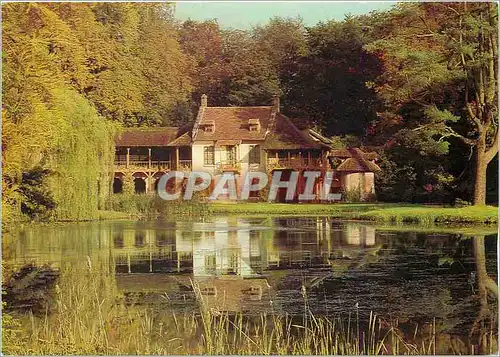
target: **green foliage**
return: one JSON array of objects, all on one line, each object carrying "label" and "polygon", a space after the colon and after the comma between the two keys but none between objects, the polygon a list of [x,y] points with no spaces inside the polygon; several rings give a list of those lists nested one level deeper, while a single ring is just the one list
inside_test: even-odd
[{"label": "green foliage", "polygon": [[134,177],[131,175],[125,175],[123,178],[123,194],[130,196],[134,194],[135,190],[134,181]]},{"label": "green foliage", "polygon": [[[188,63],[177,42],[176,33],[168,4],[72,4],[69,8],[64,6],[57,9],[63,18],[72,24],[72,28],[81,43],[85,45],[85,53],[89,67],[89,81],[83,90],[86,95],[98,109],[100,114],[108,118],[119,121],[127,125],[147,125],[170,124],[173,117],[173,112],[178,103],[186,101],[190,88],[190,80],[188,74]],[[82,24],[84,17],[86,22]]]},{"label": "green foliage", "polygon": [[21,207],[21,212],[32,219],[39,218],[45,218],[56,205],[47,183],[47,177],[52,173],[48,170],[40,167],[35,168],[23,173],[21,182],[18,191],[20,195]]},{"label": "green foliage", "polygon": [[[377,178],[378,197],[384,201],[451,202],[454,195],[470,201],[476,177],[475,170],[486,176],[484,165],[474,170],[473,165],[492,161],[496,153],[497,117],[497,5],[492,3],[453,4],[448,6],[435,3],[401,4],[386,12],[354,17],[349,15],[342,21],[329,21],[306,28],[301,18],[275,18],[250,30],[222,29],[215,20],[175,22],[171,3],[10,3],[3,6],[3,106],[2,110],[3,222],[19,219],[22,211],[31,217],[51,217],[57,219],[82,219],[97,217],[109,194],[115,127],[107,122],[113,121],[126,126],[184,125],[192,121],[201,94],[206,93],[212,106],[269,104],[274,93],[282,96],[284,112],[297,119],[298,125],[311,124],[333,138],[335,147],[373,145],[384,146],[383,171]],[[36,181],[41,187],[30,189],[23,182],[35,169],[47,172]],[[496,187],[497,174],[493,167],[489,172],[490,187]],[[127,195],[133,194],[133,184],[124,186]],[[497,192],[494,188],[487,193],[496,201]],[[473,160],[469,155],[469,147],[477,153]]]},{"label": "green foliage", "polygon": [[382,170],[375,177],[375,185],[377,193],[377,197],[380,201],[389,202],[451,203],[453,199],[457,194],[456,178],[445,169],[448,161],[435,155],[428,155],[423,156],[419,149],[413,149],[402,146],[395,146],[382,152],[378,163]]},{"label": "green foliage", "polygon": [[[51,186],[57,203],[56,218],[61,219],[81,219],[96,218],[99,205],[99,198],[102,194],[108,196],[110,188],[110,175],[114,157],[114,146],[115,126],[98,116],[94,108],[90,106],[85,99],[75,93],[64,91],[57,93],[55,99],[61,115],[65,122],[64,128],[66,132],[58,146],[58,151],[53,156],[53,160],[48,164],[56,174],[52,176]],[[105,194],[99,191],[105,191]]]},{"label": "green foliage", "polygon": [[[251,203],[229,204],[223,203],[210,203],[210,210],[211,214],[236,215],[252,215],[256,216],[281,215],[326,215],[336,218],[370,220],[384,222],[400,223],[405,222],[423,224],[446,223],[457,223],[496,224],[498,220],[498,207],[491,206],[454,208],[438,206],[429,206],[409,204],[367,203],[308,204]],[[474,233],[479,227],[467,233]],[[415,230],[416,226],[411,228]]]},{"label": "green foliage", "polygon": [[[3,221],[17,219],[22,209],[29,215],[49,215],[57,219],[86,219],[96,217],[99,203],[109,190],[110,167],[114,154],[113,142],[115,129],[98,115],[95,109],[77,90],[86,80],[83,50],[68,25],[57,16],[46,4],[9,4],[4,7],[4,21],[3,42],[5,46],[3,66],[3,77],[4,99],[2,144],[3,174]],[[30,187],[34,180],[41,184],[40,188]],[[23,185],[23,180],[30,180],[29,184]],[[38,170],[36,177],[31,176]]]},{"label": "green foliage", "polygon": [[460,208],[422,207],[397,207],[363,212],[358,215],[359,218],[377,221],[399,223],[414,223],[423,224],[446,223],[455,223],[496,224],[498,221],[498,208],[491,206],[475,207],[473,206]]},{"label": "green foliage", "polygon": [[360,202],[362,201],[361,196],[361,190],[358,186],[358,188],[353,188],[345,191],[344,196],[345,197],[343,197],[346,202]]},{"label": "green foliage", "polygon": [[364,47],[371,53],[383,59],[384,70],[370,85],[385,104],[385,111],[380,111],[379,132],[387,138],[395,135],[401,144],[411,148],[418,148],[422,154],[442,155],[448,153],[451,145],[469,145],[475,152],[475,174],[471,180],[475,187],[474,203],[485,204],[486,172],[488,164],[495,156],[498,151],[497,139],[498,129],[496,118],[498,114],[497,78],[498,66],[498,14],[497,3],[456,3],[449,5],[434,3],[401,3],[375,23],[375,31],[379,37]]},{"label": "green foliage", "polygon": [[381,70],[380,62],[377,56],[367,53],[362,47],[372,39],[373,34],[368,30],[370,23],[365,19],[353,17],[348,17],[343,21],[330,21],[307,28],[307,37],[308,53],[297,61],[285,82],[288,88],[284,99],[286,111],[293,117],[297,117],[322,129],[325,134],[332,135],[354,134],[360,136],[364,135],[366,126],[377,118],[376,111],[379,103],[374,90],[367,87],[365,83],[375,79]]},{"label": "green foliage", "polygon": [[194,84],[193,99],[196,103],[202,94],[207,94],[210,106],[243,105],[260,105],[269,103],[273,95],[280,93],[278,74],[272,60],[266,52],[259,49],[254,39],[248,31],[229,29],[223,31],[215,21],[196,22],[189,19],[183,23],[180,29],[180,43],[194,65],[192,69]]},{"label": "green foliage", "polygon": [[361,145],[361,141],[360,137],[356,135],[348,134],[349,135],[338,136],[334,136],[330,137],[331,143],[332,148],[337,149],[347,148],[360,147]]},{"label": "green foliage", "polygon": [[208,206],[205,199],[200,192],[194,192],[192,200],[186,201],[181,199],[169,201],[163,200],[156,195],[136,194],[118,194],[110,196],[107,203],[107,209],[114,211],[127,213],[135,216],[152,218],[171,217],[194,217],[199,218],[210,214]]}]

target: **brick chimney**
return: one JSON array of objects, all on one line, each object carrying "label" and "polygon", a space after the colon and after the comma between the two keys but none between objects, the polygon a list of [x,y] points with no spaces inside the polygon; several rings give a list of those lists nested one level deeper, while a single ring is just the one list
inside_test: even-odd
[{"label": "brick chimney", "polygon": [[201,97],[201,107],[207,107],[207,95],[205,94],[204,93]]},{"label": "brick chimney", "polygon": [[274,107],[276,112],[279,113],[280,111],[280,100],[279,95],[274,95],[273,100],[273,105]]}]

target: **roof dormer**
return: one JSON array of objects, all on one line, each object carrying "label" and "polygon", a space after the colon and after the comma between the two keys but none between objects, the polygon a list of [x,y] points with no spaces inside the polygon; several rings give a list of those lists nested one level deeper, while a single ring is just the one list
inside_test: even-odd
[{"label": "roof dormer", "polygon": [[212,133],[215,132],[215,121],[213,120],[207,120],[209,121],[205,121],[202,125],[204,131],[208,133]]},{"label": "roof dormer", "polygon": [[261,128],[260,120],[258,119],[249,119],[248,122],[249,127],[249,131],[256,132],[260,132]]}]

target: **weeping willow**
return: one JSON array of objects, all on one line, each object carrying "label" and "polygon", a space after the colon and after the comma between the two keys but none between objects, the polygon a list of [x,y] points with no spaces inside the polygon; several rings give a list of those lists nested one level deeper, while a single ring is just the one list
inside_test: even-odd
[{"label": "weeping willow", "polygon": [[[40,106],[34,112],[34,117],[44,121],[48,135],[42,151],[26,151],[15,145],[17,141],[11,140],[5,149],[4,156],[8,164],[17,157],[19,161],[18,170],[7,171],[4,179],[12,182],[3,201],[3,206],[12,217],[18,217],[22,206],[29,198],[19,194],[19,188],[22,184],[22,174],[36,167],[42,167],[48,175],[44,180],[45,189],[39,194],[50,196],[54,203],[54,207],[44,218],[60,220],[84,220],[97,218],[99,208],[102,208],[111,188],[111,177],[114,154],[114,136],[117,129],[116,125],[99,116],[94,108],[79,94],[74,90],[62,88],[51,91],[51,105]],[[18,154],[10,152],[18,150]],[[30,139],[26,136],[25,141]]]},{"label": "weeping willow", "polygon": [[50,168],[53,173],[49,180],[49,187],[53,194],[56,205],[54,217],[59,220],[72,220],[93,219],[97,217],[98,209],[103,207],[105,200],[109,194],[111,185],[112,164],[114,157],[114,146],[113,142],[116,126],[100,117],[95,110],[82,96],[71,90],[61,90],[54,93],[54,99],[57,109],[53,113],[60,117],[63,124],[57,144],[51,156]]}]

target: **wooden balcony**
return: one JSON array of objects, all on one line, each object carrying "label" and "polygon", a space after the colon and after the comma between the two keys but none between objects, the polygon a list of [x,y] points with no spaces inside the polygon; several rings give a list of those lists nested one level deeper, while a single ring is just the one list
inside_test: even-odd
[{"label": "wooden balcony", "polygon": [[267,167],[268,170],[281,169],[291,169],[295,170],[306,169],[321,169],[323,166],[322,160],[319,158],[313,158],[303,157],[301,158],[268,158]]},{"label": "wooden balcony", "polygon": [[[115,160],[115,171],[167,171],[175,169],[175,164],[169,161],[157,160],[150,161],[148,160],[139,160],[141,161],[132,160],[128,162],[128,164],[126,160]],[[181,171],[188,171],[192,169],[191,160],[179,160],[179,164],[177,169]]]},{"label": "wooden balcony", "polygon": [[192,160],[179,160],[179,163],[177,168],[175,168],[179,171],[191,171],[192,167]]},{"label": "wooden balcony", "polygon": [[226,172],[232,172],[237,173],[241,171],[241,162],[239,161],[232,160],[228,161],[223,161],[216,163],[216,168],[217,172],[221,173]]}]

